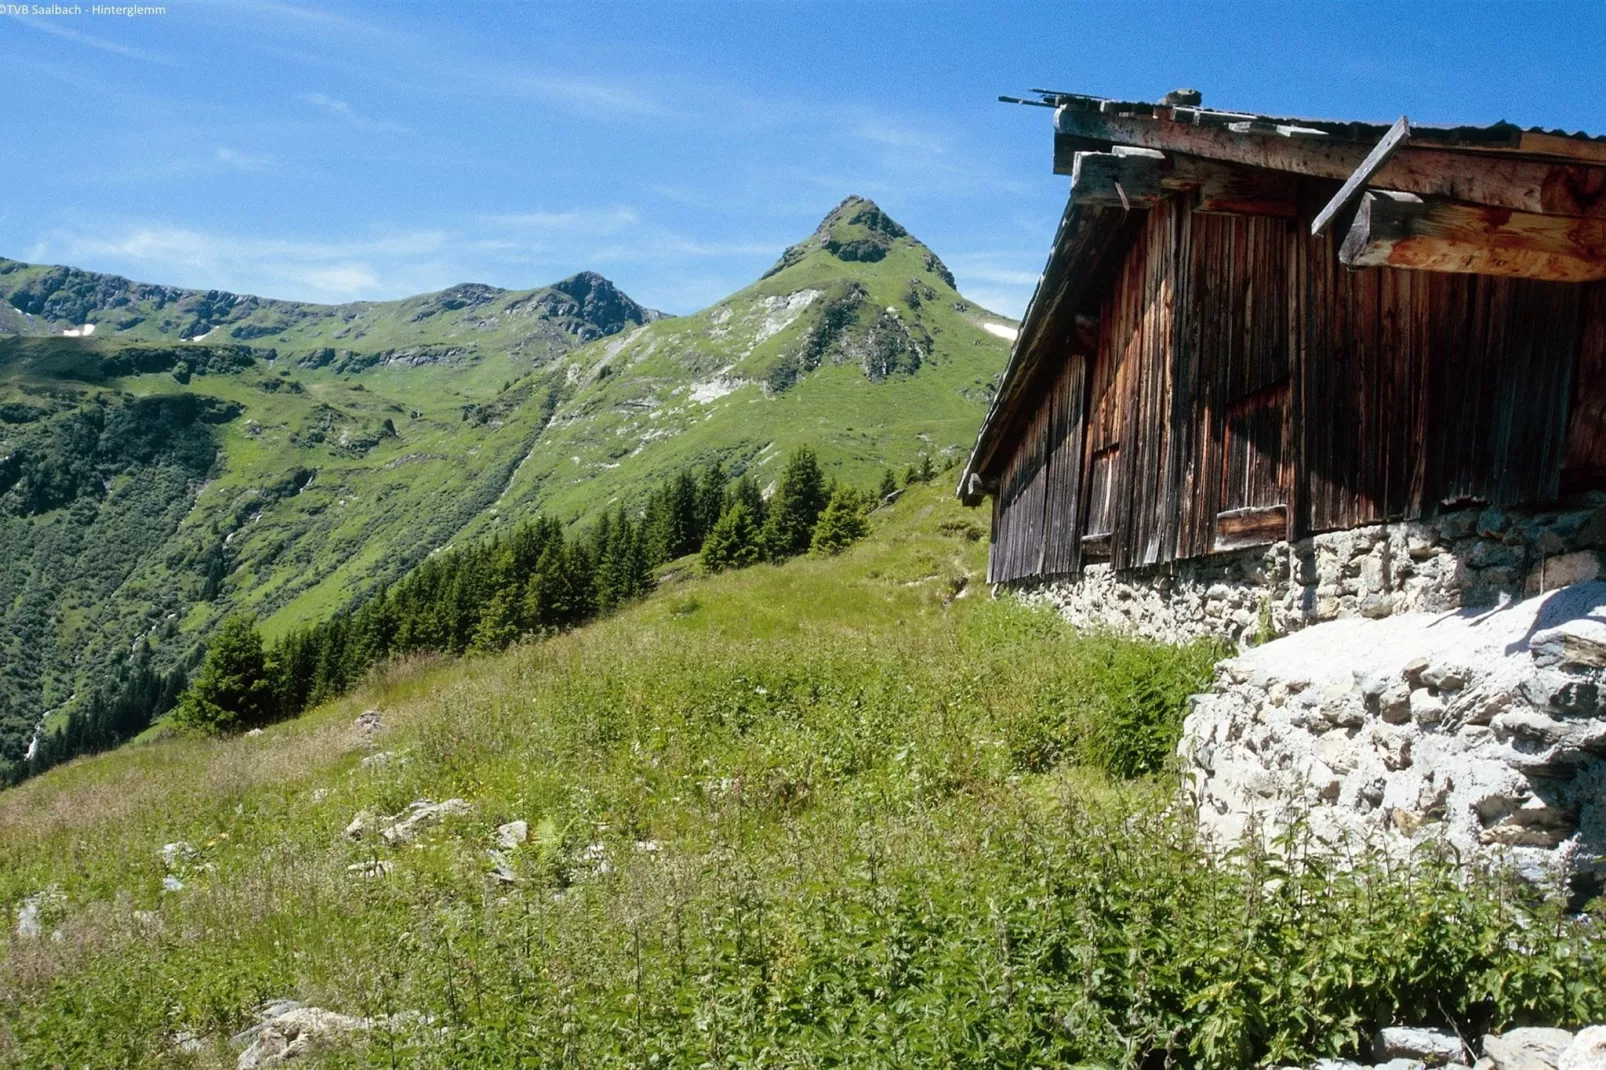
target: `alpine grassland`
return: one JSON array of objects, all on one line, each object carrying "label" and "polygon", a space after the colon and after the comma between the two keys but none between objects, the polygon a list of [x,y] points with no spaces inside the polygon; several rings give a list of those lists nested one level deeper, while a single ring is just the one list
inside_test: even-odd
[{"label": "alpine grassland", "polygon": [[[363,1020],[301,1063],[325,1067],[849,1067],[1268,1066],[1353,1050],[1381,1023],[1446,1022],[1467,1031],[1531,1020],[1572,1024],[1606,1014],[1601,940],[1589,915],[1570,917],[1441,857],[1329,864],[1291,833],[1278,851],[1213,854],[1197,837],[1168,761],[1189,693],[1206,685],[1216,649],[1159,647],[1070,631],[1056,618],[985,590],[983,528],[938,485],[916,485],[869,517],[869,536],[839,552],[702,574],[693,557],[661,570],[656,591],[591,624],[482,657],[391,660],[342,697],[254,734],[162,738],[71,762],[0,795],[0,1063],[32,1067],[234,1067],[230,1036],[253,1024],[263,1003],[288,998]],[[402,836],[384,821],[420,800],[462,800]]]}]

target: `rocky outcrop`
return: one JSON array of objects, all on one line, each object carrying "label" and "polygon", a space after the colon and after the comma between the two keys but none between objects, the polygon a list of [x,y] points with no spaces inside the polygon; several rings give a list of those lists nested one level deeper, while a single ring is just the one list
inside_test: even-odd
[{"label": "rocky outcrop", "polygon": [[1606,879],[1606,669],[1606,582],[1587,582],[1492,610],[1402,614],[1386,620],[1350,619],[1321,624],[1220,663],[1213,691],[1195,698],[1179,749],[1203,826],[1226,842],[1302,819],[1319,838],[1333,843],[1370,838],[1403,850],[1440,836],[1464,855],[1508,864],[1534,882],[1566,881],[1575,897],[1589,895]]},{"label": "rocky outcrop", "polygon": [[471,812],[471,805],[463,799],[456,798],[437,803],[427,799],[416,800],[401,812],[388,816],[380,816],[368,811],[359,812],[344,830],[345,837],[355,840],[361,840],[375,833],[388,844],[393,845],[409,843],[425,828],[452,816],[462,816]]}]

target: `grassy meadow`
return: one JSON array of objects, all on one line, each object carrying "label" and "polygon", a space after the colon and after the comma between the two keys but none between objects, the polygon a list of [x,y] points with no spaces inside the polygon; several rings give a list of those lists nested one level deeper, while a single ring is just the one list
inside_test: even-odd
[{"label": "grassy meadow", "polygon": [[[265,1001],[287,998],[374,1021],[361,1040],[318,1057],[328,1067],[975,1067],[1279,1065],[1356,1048],[1377,1024],[1451,1022],[1467,1030],[1530,1020],[1568,1024],[1606,1015],[1602,946],[1591,922],[1518,900],[1511,888],[1428,857],[1407,873],[1371,863],[1335,870],[1292,845],[1283,861],[1243,854],[1212,860],[1178,810],[1168,764],[1189,693],[1206,685],[1215,653],[1072,634],[1056,619],[991,596],[983,585],[984,521],[933,485],[873,515],[871,537],[842,555],[703,577],[671,565],[655,594],[607,620],[491,658],[390,664],[350,696],[250,737],[154,740],[67,765],[0,795],[0,897],[11,916],[0,937],[0,1064],[34,1067],[233,1067],[228,1041]],[[399,845],[343,833],[357,813],[394,814],[416,799],[464,799],[470,807]],[[528,842],[492,857],[498,825],[528,821]],[[19,904],[45,891],[35,936],[17,934]],[[353,719],[379,709],[384,727],[370,734]]]}]

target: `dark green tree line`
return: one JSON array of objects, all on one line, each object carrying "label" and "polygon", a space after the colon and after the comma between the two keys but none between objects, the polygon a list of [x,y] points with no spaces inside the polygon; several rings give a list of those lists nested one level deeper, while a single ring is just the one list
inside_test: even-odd
[{"label": "dark green tree line", "polygon": [[500,651],[522,637],[554,634],[573,628],[651,592],[656,567],[698,552],[706,571],[719,571],[808,553],[833,554],[864,535],[868,495],[826,483],[814,452],[803,446],[789,457],[767,502],[751,473],[731,481],[719,464],[673,476],[652,492],[642,509],[614,508],[584,532],[566,533],[560,521],[542,516],[487,542],[438,553],[358,607],[286,634],[266,650],[250,618],[233,617],[222,626],[176,716],[180,724],[208,730],[233,731],[292,715],[351,689],[374,665],[394,657],[423,652],[459,655]]}]

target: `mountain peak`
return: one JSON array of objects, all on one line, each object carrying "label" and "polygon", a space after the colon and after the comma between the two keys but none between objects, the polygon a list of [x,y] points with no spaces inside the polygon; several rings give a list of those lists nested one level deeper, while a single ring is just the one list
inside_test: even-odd
[{"label": "mountain peak", "polygon": [[937,275],[951,288],[955,288],[955,279],[940,258],[871,200],[855,195],[850,195],[828,212],[809,239],[788,248],[777,262],[762,278],[768,278],[793,266],[812,253],[823,250],[840,261],[874,263],[882,260],[897,246],[906,245],[922,257],[925,269]]}]

